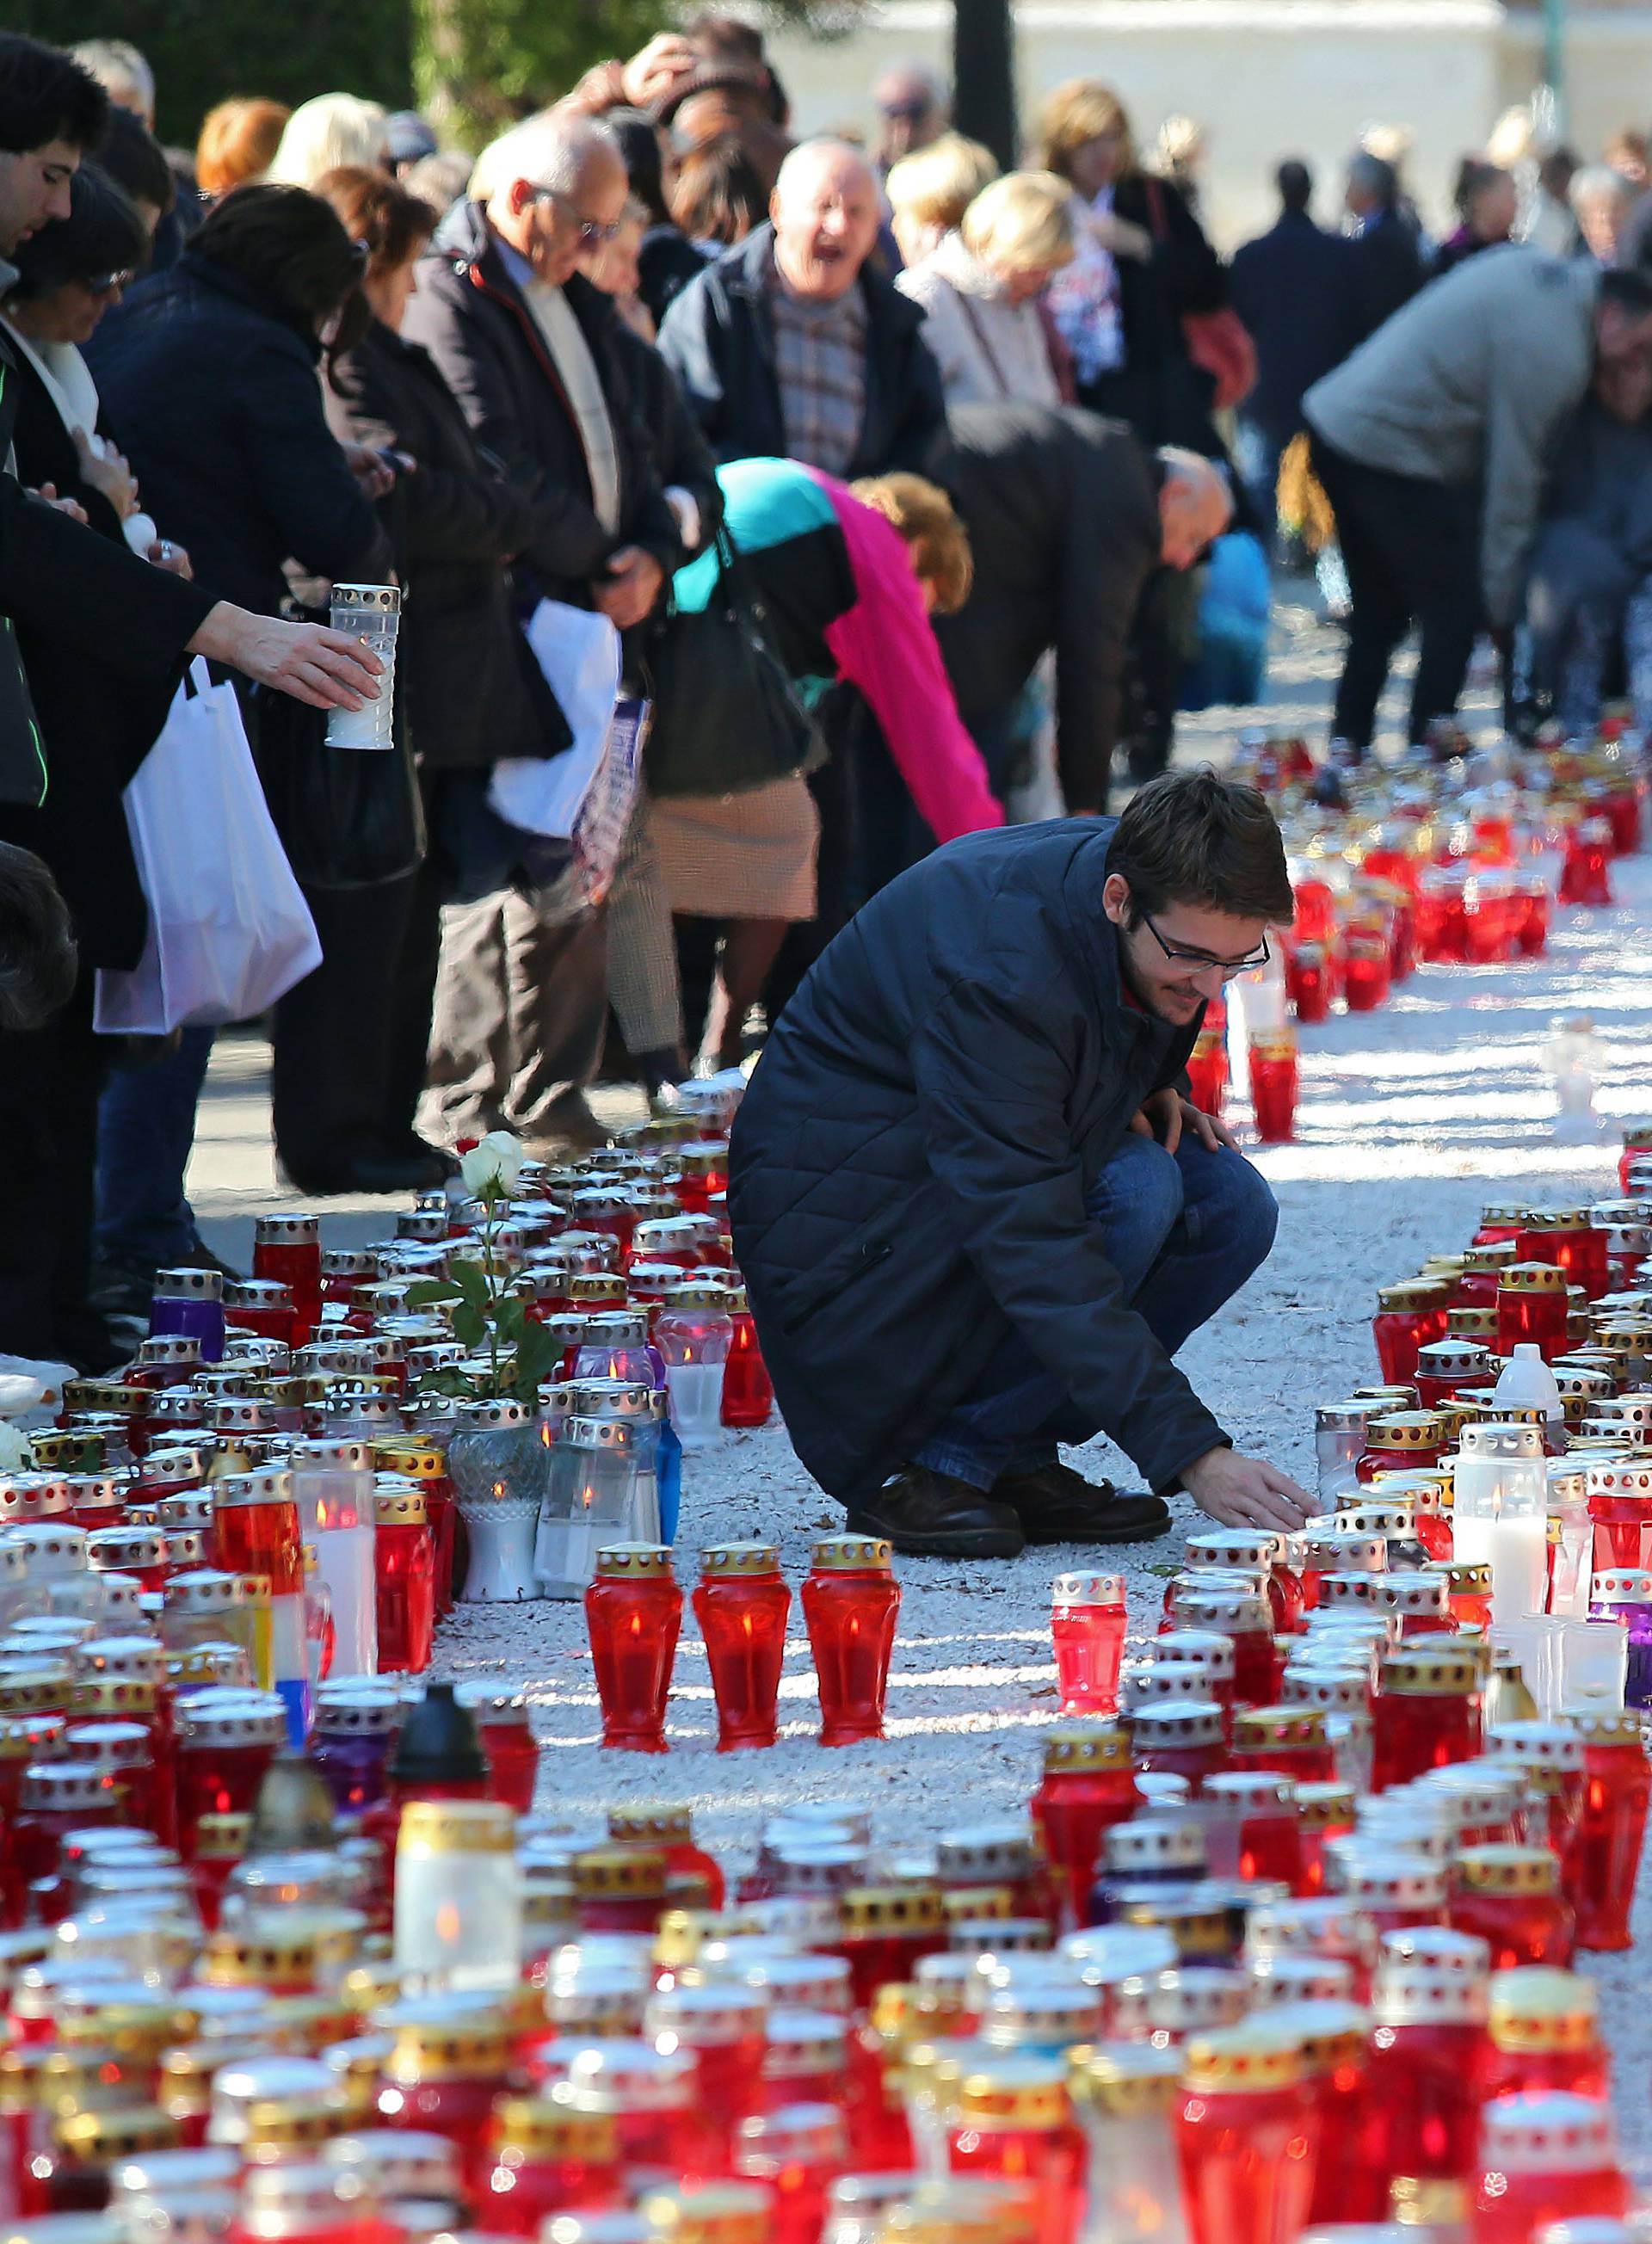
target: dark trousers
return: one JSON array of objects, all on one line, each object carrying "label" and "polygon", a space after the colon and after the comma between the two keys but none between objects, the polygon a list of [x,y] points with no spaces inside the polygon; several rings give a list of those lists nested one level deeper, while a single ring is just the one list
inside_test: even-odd
[{"label": "dark trousers", "polygon": [[27,1033],[0,1035],[0,1139],[6,1150],[0,1169],[0,1351],[36,1358],[58,1357],[101,1370],[111,1359],[106,1330],[88,1307],[98,1097],[110,1045],[91,1032],[94,969],[85,966],[68,1004],[43,1027]]},{"label": "dark trousers", "polygon": [[[322,964],[279,1001],[273,1017],[272,1118],[278,1155],[296,1185],[323,1184],[362,1157],[382,1157],[391,1149],[386,1135],[392,1055],[396,1049],[398,1017],[423,1009],[427,1038],[435,969],[433,944],[422,988],[411,988],[406,956],[419,876],[416,874],[359,889],[304,889],[323,950]],[[410,1107],[403,1123],[403,1138],[412,1129]]]},{"label": "dark trousers", "polygon": [[1312,464],[1333,510],[1351,597],[1348,647],[1334,708],[1333,733],[1359,747],[1369,747],[1392,657],[1413,621],[1420,627],[1420,653],[1412,695],[1408,739],[1414,744],[1423,740],[1430,721],[1454,713],[1482,619],[1479,502],[1473,492],[1364,466],[1313,436]]}]

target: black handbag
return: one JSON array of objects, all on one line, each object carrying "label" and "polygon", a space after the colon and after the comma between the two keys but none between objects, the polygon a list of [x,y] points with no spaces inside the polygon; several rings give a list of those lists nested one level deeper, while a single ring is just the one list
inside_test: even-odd
[{"label": "black handbag", "polygon": [[650,653],[652,719],[644,759],[648,791],[657,797],[719,796],[748,790],[811,768],[820,759],[818,738],[769,642],[764,608],[731,537],[721,524],[714,539],[720,570],[715,588],[703,612],[673,611]]},{"label": "black handbag", "polygon": [[329,713],[274,689],[255,686],[251,736],[255,760],[269,812],[295,876],[305,888],[347,889],[381,885],[412,874],[426,855],[427,840],[422,799],[398,693],[391,748],[367,750],[330,747],[325,743]]}]

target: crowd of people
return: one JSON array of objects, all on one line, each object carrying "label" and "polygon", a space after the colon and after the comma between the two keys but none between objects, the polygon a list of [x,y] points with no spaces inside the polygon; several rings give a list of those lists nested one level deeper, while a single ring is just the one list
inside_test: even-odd
[{"label": "crowd of people", "polygon": [[[148,64],[121,41],[61,51],[0,34],[0,910],[34,930],[39,965],[0,990],[11,1155],[0,1191],[0,1350],[111,1366],[158,1267],[209,1263],[184,1186],[214,1025],[120,1040],[93,1032],[97,975],[138,964],[148,923],[122,802],[198,654],[230,682],[273,808],[322,754],[323,713],[377,694],[380,665],[325,620],[335,584],[401,588],[393,721],[409,846],[388,857],[353,829],[329,837],[326,871],[293,852],[322,957],[271,1014],[275,1151],[293,1188],[316,1194],[431,1188],[450,1173],[454,1144],[504,1125],[547,1158],[601,1142],[586,1093],[599,1076],[629,1078],[658,1100],[696,1064],[735,1065],[857,909],[935,844],[1027,816],[1104,812],[1113,783],[1163,771],[1200,615],[1201,561],[1244,537],[1269,547],[1294,450],[1333,509],[1352,601],[1337,732],[1361,750],[1398,638],[1423,627],[1413,729],[1452,707],[1477,632],[1523,620],[1530,693],[1556,704],[1641,663],[1639,515],[1622,499],[1652,383],[1652,287],[1633,266],[1643,206],[1622,163],[1478,156],[1462,167],[1456,230],[1427,240],[1390,146],[1355,154],[1340,228],[1317,225],[1306,167],[1281,166],[1279,224],[1224,263],[1202,223],[1197,126],[1173,118],[1146,150],[1116,92],[1091,78],[1053,90],[1019,170],[951,128],[941,89],[911,68],[879,80],[877,138],[802,137],[758,31],[709,11],[555,93],[471,160],[414,114],[328,92],[294,107],[237,94],[205,117],[193,150],[162,149]],[[572,878],[571,848],[513,821],[500,775],[569,753],[579,734],[533,620],[578,610],[613,624],[621,691],[649,704],[652,725],[617,857],[598,882]],[[709,646],[731,655],[702,713]]]}]

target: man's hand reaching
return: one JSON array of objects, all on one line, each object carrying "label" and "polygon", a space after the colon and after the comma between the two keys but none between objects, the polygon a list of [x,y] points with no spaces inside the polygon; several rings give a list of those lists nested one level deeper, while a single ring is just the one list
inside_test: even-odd
[{"label": "man's hand reaching", "polygon": [[1248,1457],[1230,1449],[1218,1447],[1182,1469],[1181,1482],[1203,1511],[1224,1525],[1295,1531],[1300,1529],[1313,1506],[1306,1492],[1289,1477],[1259,1459]]},{"label": "man's hand reaching", "polygon": [[1184,1130],[1191,1130],[1209,1150],[1215,1151],[1221,1146],[1237,1150],[1236,1139],[1222,1122],[1206,1113],[1170,1088],[1152,1093],[1132,1119],[1130,1127],[1134,1133],[1157,1139],[1169,1153],[1175,1153]]}]

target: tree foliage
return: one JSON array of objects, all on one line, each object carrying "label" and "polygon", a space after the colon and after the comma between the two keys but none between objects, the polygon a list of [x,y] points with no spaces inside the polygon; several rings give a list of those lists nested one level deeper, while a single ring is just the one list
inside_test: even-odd
[{"label": "tree foliage", "polygon": [[163,140],[193,146],[202,116],[215,102],[236,94],[262,94],[292,104],[328,91],[349,91],[395,108],[409,105],[413,85],[412,30],[409,0],[355,0],[351,8],[330,9],[268,0],[15,0],[6,11],[7,25],[66,46],[91,37],[126,38],[144,52],[158,75],[158,127]]}]

